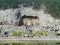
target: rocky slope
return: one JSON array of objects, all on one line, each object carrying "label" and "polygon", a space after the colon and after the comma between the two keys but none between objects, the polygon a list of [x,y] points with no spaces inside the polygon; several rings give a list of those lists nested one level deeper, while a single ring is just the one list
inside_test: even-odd
[{"label": "rocky slope", "polygon": [[[38,16],[39,17],[39,23],[40,23],[40,25],[42,25],[42,26],[53,25],[55,23],[55,19],[50,14],[44,12],[45,8],[44,8],[44,5],[43,8],[41,8],[40,10],[33,10],[33,8],[32,7],[21,7],[21,8],[16,8],[16,9],[6,9],[6,10],[0,10],[0,27],[2,25],[4,26],[4,25],[12,25],[12,26],[18,26],[19,23],[21,23],[19,22],[20,19],[23,15],[29,15],[29,16]],[[20,12],[21,14],[19,14]],[[19,15],[18,14],[19,14]],[[19,18],[18,18],[19,17]],[[56,23],[57,24],[57,23]],[[19,27],[20,27],[20,26]]]}]

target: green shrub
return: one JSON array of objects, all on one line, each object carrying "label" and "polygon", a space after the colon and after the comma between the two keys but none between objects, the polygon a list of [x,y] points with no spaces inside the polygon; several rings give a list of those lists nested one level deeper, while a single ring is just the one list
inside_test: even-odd
[{"label": "green shrub", "polygon": [[43,35],[43,32],[35,31],[34,34],[35,36],[42,35]]},{"label": "green shrub", "polygon": [[26,35],[33,35],[33,33],[29,32],[25,32]]},{"label": "green shrub", "polygon": [[35,31],[34,34],[36,36],[42,35],[46,35],[46,36],[50,35],[50,32],[45,32]]},{"label": "green shrub", "polygon": [[24,34],[21,32],[14,32],[13,31],[12,36],[22,36]]}]

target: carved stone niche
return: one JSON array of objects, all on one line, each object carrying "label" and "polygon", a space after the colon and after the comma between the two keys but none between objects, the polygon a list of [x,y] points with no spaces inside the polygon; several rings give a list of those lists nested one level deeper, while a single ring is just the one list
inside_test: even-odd
[{"label": "carved stone niche", "polygon": [[22,16],[20,21],[20,25],[23,25],[28,26],[26,25],[34,26],[39,25],[39,18],[36,16],[29,16],[23,15],[25,16]]}]

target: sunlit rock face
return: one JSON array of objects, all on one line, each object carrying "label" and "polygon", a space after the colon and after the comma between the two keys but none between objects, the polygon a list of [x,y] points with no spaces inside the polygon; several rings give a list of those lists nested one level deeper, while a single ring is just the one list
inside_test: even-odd
[{"label": "sunlit rock face", "polygon": [[[33,10],[33,7],[23,7],[16,9],[12,9],[0,10],[0,24],[5,25],[3,24],[8,25],[17,25],[21,22],[19,22],[21,17],[25,15],[28,16],[37,16],[39,19],[39,24],[42,25],[47,26],[45,25],[50,25],[54,23],[54,19],[50,14],[46,14],[44,11],[45,9],[44,8],[39,10]],[[20,15],[20,13],[21,13],[21,14]]]},{"label": "sunlit rock face", "polygon": [[7,24],[12,24],[12,20],[14,20],[14,15],[12,15],[12,11],[13,13],[12,9],[9,9],[5,10],[0,10],[0,23]]},{"label": "sunlit rock face", "polygon": [[55,19],[55,24],[60,25],[60,19]]},{"label": "sunlit rock face", "polygon": [[[0,10],[0,30],[2,30],[3,33],[5,29],[5,31],[7,30],[7,31],[12,31],[13,30],[13,31],[24,31],[25,32],[27,29],[26,25],[31,25],[31,27],[28,27],[28,31],[30,28],[31,30],[35,30],[36,31],[36,30],[45,30],[45,29],[43,29],[43,27],[46,27],[51,25],[57,24],[58,20],[56,20],[51,15],[47,13],[45,13],[45,8],[40,8],[40,10],[33,10],[33,7],[21,7],[21,8],[16,8],[16,9],[6,9],[6,10]],[[34,18],[25,18],[23,20],[24,23],[23,23],[24,25],[21,25],[22,24],[21,19],[24,15],[28,16],[28,17],[31,16],[31,17],[38,17],[35,20]],[[38,24],[36,25],[36,24]],[[33,26],[32,26],[33,25]],[[38,26],[37,26],[38,25]]]},{"label": "sunlit rock face", "polygon": [[1,24],[5,25],[3,24],[8,25],[15,25],[16,21],[17,22],[16,18],[18,18],[16,16],[18,9],[8,9],[4,10],[0,10],[0,24]]},{"label": "sunlit rock face", "polygon": [[50,25],[54,23],[54,18],[49,14],[47,14],[43,11],[46,9],[41,9],[37,11],[38,10],[33,10],[33,8],[31,7],[25,7],[21,9],[22,17],[23,15],[32,16],[36,16],[40,19],[39,20],[40,25],[47,26],[45,25]]}]

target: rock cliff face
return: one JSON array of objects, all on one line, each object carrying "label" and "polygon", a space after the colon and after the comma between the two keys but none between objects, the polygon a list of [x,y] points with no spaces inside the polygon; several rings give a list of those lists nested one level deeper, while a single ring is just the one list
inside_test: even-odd
[{"label": "rock cliff face", "polygon": [[[7,33],[11,32],[16,31],[20,32],[18,31],[24,32],[30,30],[36,30],[34,31],[39,30],[39,31],[43,30],[47,30],[43,28],[49,26],[53,25],[58,24],[60,20],[56,20],[49,14],[45,12],[45,10],[44,6],[39,10],[33,10],[33,7],[24,7],[13,9],[0,10],[0,31],[3,35],[4,33],[5,32],[9,32]],[[22,26],[18,25],[22,22],[19,22],[22,20],[20,20],[22,16],[25,16],[23,15],[29,16],[27,17],[32,16],[34,16],[32,17],[37,16],[39,21],[39,26],[34,26],[36,27],[33,26],[29,26],[31,27],[27,26],[27,27],[23,25]],[[29,24],[31,22],[30,20]],[[27,21],[29,21],[28,19]],[[33,19],[33,21],[34,21],[34,20]],[[36,22],[37,22],[37,21],[36,20]],[[48,29],[48,31],[49,31],[49,30]]]},{"label": "rock cliff face", "polygon": [[13,9],[9,9],[5,10],[0,10],[0,23],[5,24],[14,24],[15,22],[15,16],[14,18],[15,14],[15,11],[14,13]]},{"label": "rock cliff face", "polygon": [[53,24],[54,23],[54,19],[50,14],[46,14],[44,11],[44,9],[41,9],[37,11],[32,9],[34,8],[31,7],[23,7],[16,9],[12,9],[0,10],[0,24],[13,25],[17,25],[21,22],[19,22],[20,18],[24,15],[31,16],[38,16],[39,17],[39,21],[41,25],[46,25]]},{"label": "rock cliff face", "polygon": [[[21,27],[21,26],[19,26],[19,23],[20,23],[20,19],[23,16],[26,15],[26,16],[37,16],[39,18],[39,24],[40,26],[47,26],[47,25],[52,25],[55,24],[56,21],[56,25],[58,21],[57,20],[55,21],[55,19],[50,14],[44,12],[45,8],[42,8],[40,10],[33,10],[33,8],[32,7],[21,7],[21,8],[16,8],[16,9],[6,9],[6,10],[0,10],[0,26],[3,27],[4,25],[7,25],[9,27],[10,24],[13,28],[15,26]],[[6,27],[4,27],[4,31]],[[1,26],[2,24],[3,26]],[[18,28],[16,29],[17,30]],[[23,26],[22,26],[23,27]],[[8,28],[7,28],[8,29]],[[9,29],[10,29],[10,28]],[[15,29],[14,29],[15,30]]]},{"label": "rock cliff face", "polygon": [[24,7],[26,8],[22,8],[21,11],[21,15],[24,16],[22,15],[26,15],[29,16],[27,15],[31,16],[33,15],[34,16],[38,16],[39,17],[39,21],[41,25],[47,25],[55,23],[54,22],[54,18],[49,14],[47,14],[43,11],[46,9],[41,9],[37,11],[32,9],[32,7]]}]

